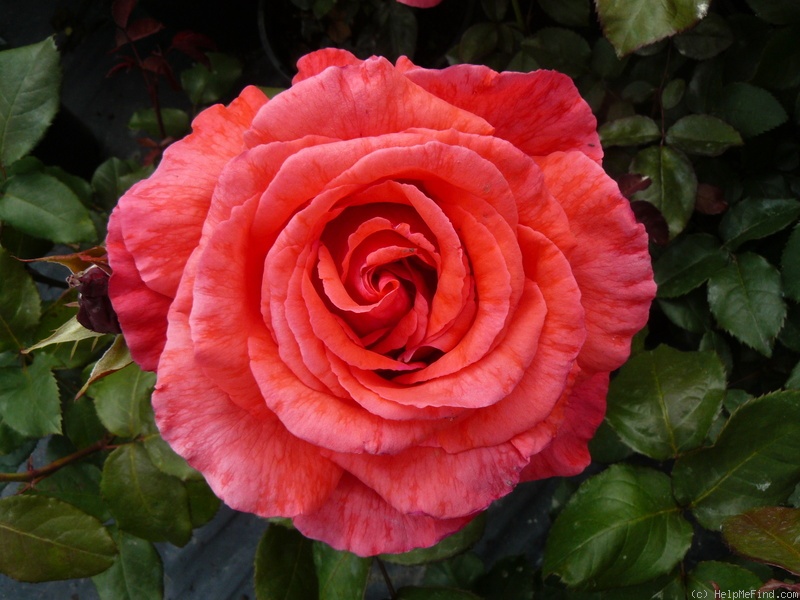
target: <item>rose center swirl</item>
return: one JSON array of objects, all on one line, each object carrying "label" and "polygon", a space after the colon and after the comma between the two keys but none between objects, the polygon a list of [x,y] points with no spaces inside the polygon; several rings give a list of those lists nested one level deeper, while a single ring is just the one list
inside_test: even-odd
[{"label": "rose center swirl", "polygon": [[429,343],[429,319],[432,304],[438,288],[441,259],[437,239],[413,208],[391,203],[377,203],[349,207],[327,224],[320,240],[315,287],[331,313],[335,316],[354,343],[372,351],[405,363],[424,367],[441,356],[442,351]]}]

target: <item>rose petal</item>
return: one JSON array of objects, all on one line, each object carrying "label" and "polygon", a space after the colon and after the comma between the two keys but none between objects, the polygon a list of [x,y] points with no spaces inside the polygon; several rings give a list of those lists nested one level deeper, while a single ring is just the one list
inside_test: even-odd
[{"label": "rose petal", "polygon": [[249,146],[274,141],[289,141],[311,134],[346,140],[372,137],[421,127],[436,130],[456,129],[461,131],[486,135],[494,130],[481,118],[440,99],[414,84],[401,74],[385,58],[373,57],[357,65],[339,66],[326,69],[313,78],[303,80],[275,97],[258,112],[246,137]]},{"label": "rose petal", "polygon": [[554,154],[539,160],[549,189],[565,209],[578,244],[570,256],[571,268],[580,287],[586,317],[587,339],[578,361],[586,369],[609,372],[621,366],[629,355],[631,337],[647,323],[650,305],[656,291],[648,248],[647,236],[642,225],[636,222],[627,200],[620,194],[615,182],[609,178],[599,166],[577,152]]},{"label": "rose petal", "polygon": [[[152,290],[143,283],[132,257],[123,244],[119,227],[117,223],[119,212],[113,212],[110,218],[106,246],[109,256],[109,264],[113,270],[113,274],[109,281],[109,293],[132,357],[144,370],[155,371],[165,343],[167,327],[167,315],[172,299]],[[142,306],[148,306],[148,319],[141,319]]]},{"label": "rose petal", "polygon": [[518,482],[521,471],[528,464],[529,458],[521,454],[513,444],[508,443],[497,446],[473,449],[451,455],[440,448],[412,448],[392,456],[373,456],[346,454],[331,454],[331,459],[376,492],[391,505],[402,513],[424,514],[438,518],[450,518],[470,515],[487,507],[493,501],[511,492]]},{"label": "rose petal", "polygon": [[528,481],[556,476],[567,477],[575,475],[583,471],[592,460],[588,450],[588,443],[604,418],[609,379],[608,373],[598,373],[591,375],[580,373],[573,388],[559,400],[564,404],[561,415],[557,417],[557,424],[549,420],[537,427],[554,428],[555,434],[551,442],[531,457],[530,463],[523,471],[521,480]]},{"label": "rose petal", "polygon": [[187,270],[170,311],[167,343],[159,363],[158,382],[152,399],[157,424],[165,440],[196,469],[200,470],[215,493],[233,508],[268,516],[292,516],[314,510],[325,502],[340,480],[341,469],[320,455],[318,449],[292,436],[263,404],[256,390],[247,396],[251,401],[247,409],[235,404],[205,376],[194,360],[188,314],[191,309],[192,281],[198,253],[194,253],[187,266]]},{"label": "rose petal", "polygon": [[565,389],[570,371],[585,339],[584,312],[580,302],[580,290],[570,272],[569,264],[556,246],[542,235],[520,225],[518,236],[526,267],[526,273],[537,285],[543,296],[547,312],[538,341],[535,357],[517,386],[501,401],[473,413],[437,435],[434,442],[449,452],[460,452],[472,448],[497,445],[532,428],[548,417]]},{"label": "rose petal", "polygon": [[294,77],[291,85],[295,85],[301,81],[320,74],[328,67],[334,67],[357,66],[364,62],[345,50],[334,48],[325,48],[305,55],[298,60],[297,65],[298,72]]},{"label": "rose petal", "polygon": [[279,350],[270,336],[253,335],[249,340],[251,367],[267,406],[276,413],[288,430],[298,437],[323,448],[348,453],[393,454],[422,442],[448,423],[438,420],[414,420],[396,421],[384,419],[368,412],[351,400],[341,398],[314,390],[301,383],[282,361],[276,359]]},{"label": "rose petal", "polygon": [[603,154],[596,128],[596,119],[569,77],[556,71],[538,70],[530,73],[496,72],[485,66],[461,64],[438,70],[429,70],[418,67],[405,57],[398,59],[397,68],[412,81],[437,97],[480,116],[496,128],[494,135],[509,141],[529,156],[544,156],[557,151],[578,150],[599,164]]},{"label": "rose petal", "polygon": [[423,515],[404,514],[393,508],[377,494],[351,475],[344,474],[328,502],[315,512],[304,514],[294,518],[294,524],[300,532],[309,537],[323,541],[336,549],[349,551],[362,556],[370,556],[382,553],[403,553],[415,548],[432,546],[445,537],[463,528],[474,516],[446,519],[438,519]]}]

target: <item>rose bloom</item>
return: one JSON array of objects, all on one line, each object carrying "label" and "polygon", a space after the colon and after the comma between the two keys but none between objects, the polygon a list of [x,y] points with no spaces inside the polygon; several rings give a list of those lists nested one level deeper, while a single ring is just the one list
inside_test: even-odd
[{"label": "rose bloom", "polygon": [[160,433],[230,507],[264,516],[289,517],[303,534],[364,556],[428,546],[459,529],[522,481],[578,473],[591,461],[586,446],[603,417],[609,374],[628,358],[632,336],[644,326],[655,290],[645,234],[616,185],[599,166],[602,154],[593,116],[568,77],[555,72],[497,73],[483,66],[461,65],[439,70],[422,69],[401,57],[396,66],[377,56],[362,62],[345,51],[327,49],[302,57],[293,87],[270,100],[251,86],[228,106],[213,106],[196,117],[192,134],[168,148],[155,174],[128,190],[111,216],[107,244],[112,273],[110,294],[134,360],[159,376],[152,401]]}]

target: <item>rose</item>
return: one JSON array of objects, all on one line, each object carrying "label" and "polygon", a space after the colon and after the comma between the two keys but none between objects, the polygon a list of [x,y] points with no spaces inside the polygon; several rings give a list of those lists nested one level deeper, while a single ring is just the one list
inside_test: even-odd
[{"label": "rose", "polygon": [[522,480],[578,473],[590,462],[586,445],[603,417],[609,373],[627,359],[632,336],[645,324],[654,289],[646,236],[614,182],[603,172],[595,119],[568,77],[554,72],[497,73],[483,66],[460,65],[439,71],[421,69],[402,57],[396,67],[380,57],[362,62],[344,51],[323,50],[302,58],[293,87],[268,101],[258,89],[249,87],[228,107],[213,106],[196,117],[191,135],[168,148],[156,172],[124,195],[111,217],[107,245],[113,273],[109,291],[134,360],[159,375],[152,401],[161,435],[200,472],[227,505],[261,515],[290,517],[303,534],[364,556],[428,546],[455,531]]}]

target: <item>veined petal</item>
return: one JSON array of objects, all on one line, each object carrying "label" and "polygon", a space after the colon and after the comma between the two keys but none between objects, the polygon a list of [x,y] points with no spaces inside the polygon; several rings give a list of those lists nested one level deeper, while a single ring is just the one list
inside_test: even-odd
[{"label": "veined petal", "polygon": [[300,532],[309,537],[320,540],[339,550],[347,550],[361,556],[371,556],[383,553],[401,553],[417,548],[430,546],[467,525],[474,515],[449,519],[438,519],[424,515],[404,514],[393,508],[377,494],[351,475],[344,474],[328,502],[315,512],[301,515],[294,519],[294,524]]}]

